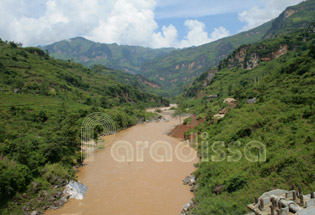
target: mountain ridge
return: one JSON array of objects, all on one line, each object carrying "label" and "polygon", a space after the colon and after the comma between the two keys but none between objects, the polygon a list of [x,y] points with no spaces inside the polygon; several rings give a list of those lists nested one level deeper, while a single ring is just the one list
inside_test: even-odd
[{"label": "mountain ridge", "polygon": [[251,42],[256,42],[265,34],[271,25],[272,22],[270,21],[254,29],[244,32],[196,47],[192,47],[181,50],[176,50],[164,57],[159,58],[146,62],[142,68],[141,74],[145,77],[158,83],[164,87],[174,92],[173,95],[175,95],[185,88],[185,85],[189,83],[209,68],[217,66],[220,61],[236,48],[241,45]]},{"label": "mountain ridge", "polygon": [[[210,68],[218,66],[219,62],[230,54],[238,47],[247,44],[253,43],[279,35],[291,32],[297,29],[302,28],[314,21],[313,17],[315,16],[314,0],[307,0],[297,5],[289,7],[280,14],[277,18],[248,31],[239,33],[204,45],[177,50],[173,49],[160,49],[155,54],[145,52],[148,50],[153,51],[144,47],[142,51],[137,52],[128,48],[120,50],[118,55],[116,54],[115,60],[108,60],[114,53],[107,50],[108,46],[97,43],[85,48],[87,49],[95,46],[95,50],[90,53],[96,59],[90,64],[103,64],[110,68],[121,70],[135,74],[140,74],[145,78],[158,84],[171,96],[179,95],[185,88],[189,84],[197,77]],[[57,58],[70,59],[72,55],[63,55],[59,53],[67,52],[60,49],[58,54],[58,46],[54,50],[53,45],[47,46],[51,55]],[[83,55],[79,58],[74,58],[74,61],[79,62],[85,65],[89,65]],[[133,51],[141,55],[148,53],[145,58],[137,56]],[[112,44],[112,47],[117,48],[118,45]],[[72,44],[67,44],[68,50]],[[80,49],[76,49],[78,54],[80,54]],[[108,51],[102,52],[102,48]],[[135,49],[141,49],[140,47]]]},{"label": "mountain ridge", "polygon": [[48,51],[52,57],[59,59],[66,60],[72,60],[75,62],[80,63],[86,66],[92,66],[98,64],[102,64],[109,68],[113,69],[120,70],[134,74],[139,73],[142,63],[147,60],[163,55],[167,54],[176,49],[172,48],[168,48],[154,49],[139,46],[121,45],[115,44],[117,43],[110,44],[95,42],[87,39],[83,37],[75,37],[70,39],[61,41],[47,45],[38,47],[42,49]]}]

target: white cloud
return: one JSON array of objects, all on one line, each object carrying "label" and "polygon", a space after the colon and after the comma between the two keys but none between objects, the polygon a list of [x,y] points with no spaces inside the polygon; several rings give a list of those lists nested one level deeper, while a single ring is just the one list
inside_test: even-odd
[{"label": "white cloud", "polygon": [[45,44],[56,41],[80,35],[85,32],[91,31],[98,25],[98,21],[107,17],[108,10],[106,5],[111,5],[110,0],[100,3],[96,0],[85,1],[83,0],[69,0],[65,1],[59,0],[35,0],[36,3],[29,4],[28,0],[4,0],[0,2],[0,38],[8,40],[12,40],[21,42],[25,45],[32,45]]},{"label": "white cloud", "polygon": [[152,46],[153,48],[166,47],[177,47],[177,29],[172,25],[168,25],[170,26],[163,26],[162,28],[162,32],[158,32],[153,34],[152,37]]},{"label": "white cloud", "polygon": [[188,30],[188,33],[184,40],[179,41],[177,29],[173,25],[163,26],[160,32],[158,29],[158,25],[155,19],[156,0],[93,0],[32,0],[31,3],[27,0],[0,0],[0,39],[21,42],[26,46],[48,44],[53,42],[78,36],[83,36],[98,42],[146,46],[155,48],[166,47],[185,47],[207,43],[229,35],[229,32],[223,27],[216,28],[210,35],[205,31],[205,24],[196,20],[188,20],[184,23]]},{"label": "white cloud", "polygon": [[211,33],[210,38],[207,32],[205,30],[205,24],[197,20],[187,20],[186,22],[185,20],[185,25],[189,30],[187,37],[184,40],[180,41],[179,47],[184,48],[182,47],[196,46],[211,42],[222,38],[230,35],[229,31],[223,27],[215,28],[215,30]]},{"label": "white cloud", "polygon": [[158,19],[173,18],[193,18],[202,17],[210,15],[239,12],[252,7],[256,5],[262,5],[264,0],[254,0],[256,1],[250,0],[219,0],[221,1],[213,0],[193,0],[195,1],[187,0],[157,0],[156,15]]},{"label": "white cloud", "polygon": [[266,4],[265,7],[261,7],[255,6],[248,10],[244,10],[243,12],[239,13],[239,20],[245,23],[247,24],[240,30],[243,31],[251,29],[269,21],[277,17],[283,11],[289,6],[295,5],[303,1],[304,0],[266,0]]},{"label": "white cloud", "polygon": [[158,27],[157,23],[154,19],[154,15],[153,11],[156,3],[152,0],[151,1],[137,0],[132,1],[128,0],[117,0],[114,5],[110,13],[108,18],[101,20],[100,25],[88,34],[88,38],[94,40],[101,42],[112,43],[116,42],[119,43],[124,44],[141,45],[150,46],[148,39],[151,37],[154,32]]}]

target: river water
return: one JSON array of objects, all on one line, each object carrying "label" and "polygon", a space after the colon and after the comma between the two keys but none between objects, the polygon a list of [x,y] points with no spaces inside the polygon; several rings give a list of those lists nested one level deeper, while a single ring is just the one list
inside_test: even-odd
[{"label": "river water", "polygon": [[[185,162],[179,161],[175,155],[175,148],[179,141],[178,139],[167,136],[166,133],[171,130],[174,126],[180,124],[179,119],[172,118],[169,111],[164,111],[167,109],[162,107],[162,115],[169,119],[169,122],[156,122],[140,124],[118,133],[111,145],[107,146],[95,154],[94,161],[90,161],[84,166],[79,169],[78,178],[79,182],[85,184],[88,188],[87,192],[83,200],[77,200],[71,199],[62,209],[46,211],[47,215],[115,215],[173,215],[180,214],[183,205],[191,200],[193,195],[189,190],[189,186],[183,185],[182,180],[184,178],[195,170],[193,164],[199,161],[196,159],[190,162]],[[137,141],[148,141],[149,148],[145,148],[143,152],[143,162],[136,161],[136,155],[134,155],[134,161],[124,162],[118,162],[111,156],[111,147],[118,141],[128,141],[132,146],[136,147]],[[157,141],[163,141],[169,143],[172,148],[172,162],[157,162],[152,157],[150,153],[150,147]],[[157,151],[163,155],[163,150]],[[124,151],[118,151],[122,155]],[[134,154],[137,154],[135,149]]]}]

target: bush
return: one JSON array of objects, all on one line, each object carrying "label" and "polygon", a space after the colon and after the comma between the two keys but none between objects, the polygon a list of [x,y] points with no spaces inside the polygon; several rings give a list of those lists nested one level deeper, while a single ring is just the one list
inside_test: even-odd
[{"label": "bush", "polygon": [[73,171],[72,173],[69,173],[67,168],[66,168],[60,164],[46,164],[42,169],[40,173],[41,173],[42,177],[47,180],[47,181],[53,185],[54,184],[61,184],[66,182],[74,177]]},{"label": "bush", "polygon": [[237,191],[241,189],[245,186],[246,182],[246,176],[241,173],[242,174],[234,175],[230,176],[227,180],[226,185],[227,183],[227,188],[226,188],[229,193],[231,193]]},{"label": "bush", "polygon": [[30,169],[27,166],[19,164],[13,164],[13,166],[6,166],[1,160],[0,162],[0,192],[0,197],[2,201],[6,198],[12,196],[18,191],[23,191],[27,186],[31,178],[32,178]]}]

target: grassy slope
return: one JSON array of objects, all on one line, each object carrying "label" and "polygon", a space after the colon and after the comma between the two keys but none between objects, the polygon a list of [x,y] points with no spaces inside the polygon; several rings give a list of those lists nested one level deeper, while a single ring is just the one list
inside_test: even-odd
[{"label": "grassy slope", "polygon": [[[242,152],[242,159],[237,162],[228,162],[226,158],[223,162],[201,162],[200,166],[196,173],[198,177],[198,187],[195,199],[198,206],[194,210],[194,214],[227,214],[240,215],[246,213],[246,205],[252,202],[255,196],[259,196],[264,192],[275,188],[288,189],[294,184],[302,187],[303,193],[308,193],[315,190],[315,134],[314,130],[315,114],[314,110],[315,92],[315,60],[314,34],[307,42],[303,42],[303,34],[291,34],[289,43],[295,44],[294,50],[276,60],[262,63],[257,68],[250,71],[238,68],[221,70],[211,84],[204,89],[202,94],[218,94],[221,90],[222,96],[210,103],[206,98],[190,100],[186,105],[201,117],[206,117],[207,121],[195,131],[199,133],[206,132],[210,135],[207,140],[211,145],[216,141],[224,141],[226,145],[239,140],[242,145],[231,147]],[[266,162],[251,163],[244,158],[244,145],[253,140],[259,141],[266,146],[267,154]],[[209,115],[216,113],[218,109],[225,107],[222,103],[225,97],[235,97],[240,103],[237,108],[231,110],[225,118],[215,124]],[[216,185],[224,185],[223,193],[218,196],[211,192]],[[246,103],[247,98],[257,97],[257,103],[251,105]],[[217,155],[209,146],[202,149],[212,155]],[[229,156],[235,155],[223,146],[222,150]],[[282,39],[270,40],[270,45]],[[260,77],[258,82],[256,77]]]},{"label": "grassy slope", "polygon": [[112,104],[117,105],[126,102],[138,102],[149,103],[152,97],[156,102],[162,98],[150,94],[141,92],[138,88],[135,88],[127,84],[119,83],[100,74],[94,72],[76,63],[69,62],[51,59],[49,56],[39,49],[35,48],[13,48],[1,42],[1,65],[2,76],[0,81],[0,85],[3,89],[10,88],[15,88],[20,89],[20,93],[42,94],[48,96],[55,96],[59,98],[70,98],[75,100],[80,103],[86,103],[91,101],[98,105],[102,98],[108,99],[108,105]]},{"label": "grassy slope", "polygon": [[[27,209],[41,211],[53,204],[50,199],[60,191],[67,180],[75,178],[72,166],[80,164],[80,127],[84,118],[92,112],[103,112],[109,114],[115,122],[119,130],[133,125],[149,116],[144,111],[144,107],[165,105],[169,102],[158,96],[143,92],[135,86],[119,83],[103,75],[94,72],[76,63],[57,60],[51,58],[41,50],[36,48],[19,48],[13,43],[8,44],[0,41],[0,148],[0,214],[23,214]],[[39,182],[40,186],[34,187],[34,182]]]}]

